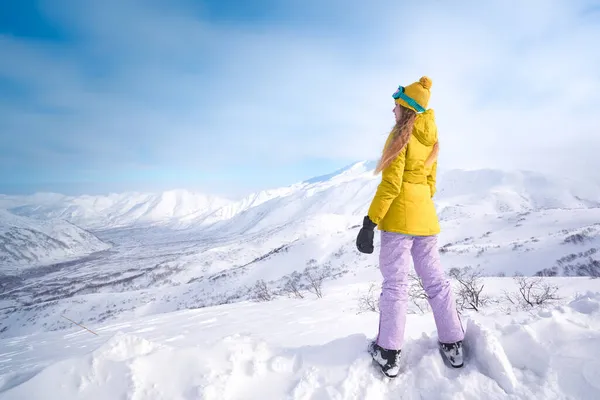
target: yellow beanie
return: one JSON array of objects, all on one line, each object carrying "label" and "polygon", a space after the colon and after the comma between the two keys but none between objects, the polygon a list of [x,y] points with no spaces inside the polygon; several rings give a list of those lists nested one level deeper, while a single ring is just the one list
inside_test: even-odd
[{"label": "yellow beanie", "polygon": [[[432,85],[432,82],[430,78],[426,76],[422,76],[420,80],[409,85],[404,88],[404,94],[412,99],[418,103],[423,109],[427,109],[430,96],[430,89]],[[395,102],[407,108],[414,110],[416,112],[420,111],[416,109],[400,97],[400,98],[395,99]]]}]

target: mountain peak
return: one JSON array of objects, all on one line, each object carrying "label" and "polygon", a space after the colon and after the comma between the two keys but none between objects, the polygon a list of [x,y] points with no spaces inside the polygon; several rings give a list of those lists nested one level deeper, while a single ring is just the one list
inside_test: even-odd
[{"label": "mountain peak", "polygon": [[366,160],[364,161],[355,162],[335,171],[331,173],[318,176],[309,179],[302,182],[302,184],[313,184],[325,182],[332,180],[333,178],[342,176],[349,177],[357,176],[373,170],[375,169],[377,161],[372,161]]},{"label": "mountain peak", "polygon": [[[231,229],[235,228],[235,220],[240,214],[245,221],[238,226],[252,227],[269,215],[269,225],[283,226],[293,218],[295,222],[318,214],[357,215],[365,212],[380,180],[373,173],[376,161],[366,160],[350,164],[329,174],[318,176],[289,186],[253,193],[236,202],[183,189],[176,189],[158,193],[124,193],[105,196],[77,196],[46,195],[15,197],[0,197],[0,207],[19,215],[41,219],[54,218],[63,219],[88,229],[106,229],[139,225],[165,225],[181,228],[197,226],[205,227],[217,223],[231,223]],[[455,215],[457,210],[473,215],[501,212],[556,208],[587,208],[600,206],[600,186],[593,184],[582,184],[578,182],[527,171],[484,170],[438,170],[436,202],[441,215]]]}]

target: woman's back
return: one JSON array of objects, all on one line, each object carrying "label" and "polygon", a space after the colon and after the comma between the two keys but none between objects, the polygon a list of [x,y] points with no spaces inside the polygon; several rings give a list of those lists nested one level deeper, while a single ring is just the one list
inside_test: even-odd
[{"label": "woman's back", "polygon": [[404,168],[404,179],[413,177],[420,182],[413,183],[421,183],[421,178],[429,176],[435,163],[435,157],[430,157],[438,140],[437,128],[434,118],[434,111],[431,109],[421,114],[417,115],[410,139],[407,146],[407,151]]},{"label": "woman's back", "polygon": [[[410,138],[406,146],[388,167],[382,171],[382,181],[386,183],[380,186],[369,211],[369,217],[378,224],[381,230],[420,236],[436,235],[440,232],[439,222],[432,198],[436,191],[437,149],[438,133],[433,109],[429,109],[416,117]],[[379,206],[389,203],[389,209],[385,210]]]}]

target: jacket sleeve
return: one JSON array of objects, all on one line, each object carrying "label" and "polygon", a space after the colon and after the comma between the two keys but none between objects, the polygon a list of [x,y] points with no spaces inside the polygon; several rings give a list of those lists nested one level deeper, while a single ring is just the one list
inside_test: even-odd
[{"label": "jacket sleeve", "polygon": [[433,165],[431,171],[427,177],[427,182],[430,188],[432,198],[435,195],[436,191],[436,184],[437,164],[437,160]]},{"label": "jacket sleeve", "polygon": [[406,150],[407,146],[406,146],[388,167],[382,171],[382,180],[378,187],[375,195],[371,203],[368,213],[369,218],[376,224],[378,225],[385,216],[392,202],[400,193],[402,185],[406,155]]}]

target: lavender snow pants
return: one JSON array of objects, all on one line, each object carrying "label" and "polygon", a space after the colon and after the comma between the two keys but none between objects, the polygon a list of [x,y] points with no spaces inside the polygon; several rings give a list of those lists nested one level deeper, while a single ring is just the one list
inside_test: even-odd
[{"label": "lavender snow pants", "polygon": [[413,259],[416,273],[421,279],[434,315],[439,341],[443,343],[453,343],[464,339],[464,332],[460,322],[450,284],[442,268],[439,255],[436,236],[410,236],[391,232],[381,231],[380,270],[383,276],[382,292],[379,300],[380,312],[379,332],[377,340],[377,344],[386,349],[400,350],[403,344],[408,300],[408,277],[411,254]]}]

